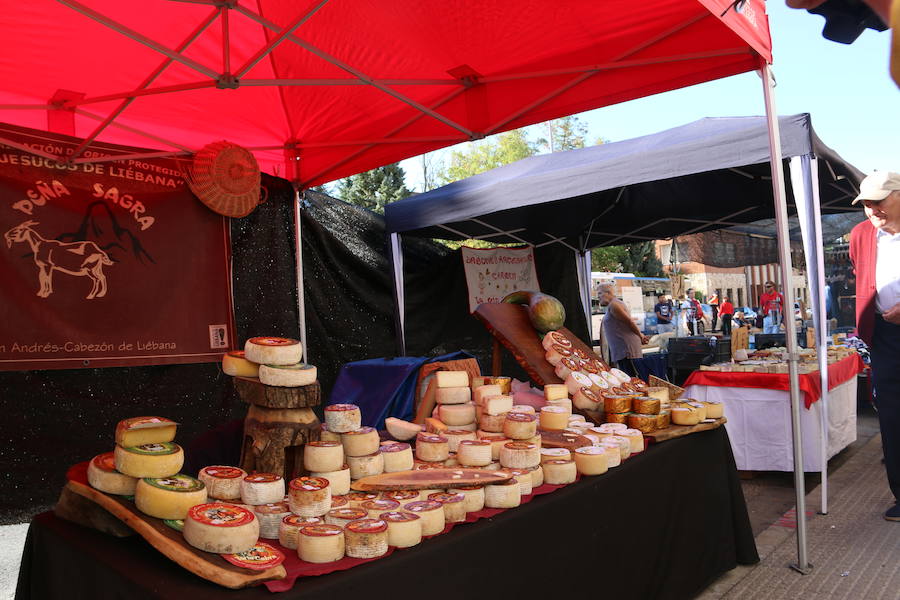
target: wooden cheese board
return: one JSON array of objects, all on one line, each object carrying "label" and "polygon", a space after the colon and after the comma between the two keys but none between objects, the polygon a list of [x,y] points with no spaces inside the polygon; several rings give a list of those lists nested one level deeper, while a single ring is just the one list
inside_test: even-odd
[{"label": "wooden cheese board", "polygon": [[163,520],[145,515],[138,510],[132,500],[122,496],[108,495],[89,486],[86,476],[87,462],[72,466],[67,475],[68,480],[66,487],[72,492],[94,502],[130,527],[160,552],[184,568],[203,578],[228,588],[239,589],[286,577],[286,569],[281,565],[261,571],[248,569],[233,565],[219,555],[202,551],[190,546],[184,539],[182,534],[165,524]]},{"label": "wooden cheese board", "polygon": [[693,426],[671,425],[667,428],[644,434],[644,437],[649,439],[657,443],[680,437],[694,433],[718,428],[728,421],[724,416],[711,422],[698,424]]},{"label": "wooden cheese board", "polygon": [[435,469],[403,471],[371,476],[359,479],[351,484],[352,489],[365,492],[374,491],[415,490],[454,487],[464,485],[484,485],[501,482],[512,478],[511,474],[505,472],[461,467],[436,468]]},{"label": "wooden cheese board", "polygon": [[571,451],[577,448],[594,445],[590,439],[580,435],[569,432],[539,430],[541,437],[541,446],[547,448],[564,448]]}]

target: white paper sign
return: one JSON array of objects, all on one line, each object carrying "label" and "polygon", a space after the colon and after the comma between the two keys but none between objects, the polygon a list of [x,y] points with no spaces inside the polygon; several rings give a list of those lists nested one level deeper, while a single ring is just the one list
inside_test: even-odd
[{"label": "white paper sign", "polygon": [[481,303],[497,303],[509,293],[520,290],[540,290],[534,263],[533,247],[483,249],[463,246],[461,250],[464,265],[469,297],[470,312],[474,312],[475,308]]}]

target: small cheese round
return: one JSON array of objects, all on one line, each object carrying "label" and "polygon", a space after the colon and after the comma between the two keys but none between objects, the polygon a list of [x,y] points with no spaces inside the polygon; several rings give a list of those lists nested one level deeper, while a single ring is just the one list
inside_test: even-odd
[{"label": "small cheese round", "polygon": [[603,449],[607,460],[607,464],[608,468],[613,468],[619,466],[622,460],[620,446],[614,442],[607,442],[601,441],[599,448]]},{"label": "small cheese round", "polygon": [[500,450],[499,462],[502,466],[508,468],[530,468],[541,464],[541,456],[539,446],[528,442],[515,441],[505,443]]},{"label": "small cheese round", "polygon": [[371,427],[361,427],[360,429],[342,433],[342,441],[344,452],[346,456],[365,456],[377,452],[380,446],[380,439],[377,431]]},{"label": "small cheese round", "polygon": [[657,414],[645,414],[629,413],[627,420],[627,424],[629,425],[629,429],[635,429],[644,433],[650,433],[656,430],[657,426],[658,418]]},{"label": "small cheese round", "polygon": [[253,507],[253,511],[259,523],[259,537],[266,539],[278,539],[281,524],[284,517],[293,513],[292,512],[287,502],[281,501],[281,502],[265,504]]},{"label": "small cheese round", "polygon": [[255,545],[260,535],[260,524],[254,513],[243,507],[234,504],[218,503],[200,503],[190,508],[184,518],[183,537],[188,544],[203,551],[220,554],[234,554],[246,551]]},{"label": "small cheese round", "polygon": [[323,516],[331,510],[331,490],[330,483],[326,478],[308,477],[300,477],[292,480],[289,485],[288,498],[291,512],[304,517]]},{"label": "small cheese round", "polygon": [[304,561],[318,564],[338,561],[344,557],[345,549],[344,530],[338,526],[326,524],[314,524],[305,526],[299,529],[297,539],[297,550],[299,558]]},{"label": "small cheese round", "polygon": [[533,494],[533,487],[530,469],[504,469],[504,471],[510,473],[519,483],[521,496],[527,496]]},{"label": "small cheese round", "polygon": [[503,430],[504,435],[510,439],[519,440],[529,439],[535,436],[537,432],[537,417],[533,414],[510,412],[506,414]]},{"label": "small cheese round", "polygon": [[501,433],[503,430],[503,425],[505,421],[506,413],[503,413],[498,415],[494,415],[482,414],[478,421],[480,431],[495,433]]},{"label": "small cheese round", "polygon": [[244,477],[241,481],[241,497],[244,503],[250,505],[258,505],[277,502],[283,500],[285,493],[285,484],[284,480],[281,476],[271,473],[254,473]]},{"label": "small cheese round", "polygon": [[230,501],[237,501],[241,499],[241,481],[248,475],[245,471],[237,467],[218,465],[204,467],[199,471],[198,477],[206,485],[209,498]]},{"label": "small cheese round", "polygon": [[639,396],[632,399],[631,411],[636,413],[643,414],[651,414],[655,415],[659,413],[661,409],[661,403],[659,399],[647,396]]},{"label": "small cheese round", "polygon": [[544,472],[544,479],[545,483],[553,485],[563,485],[573,483],[577,477],[577,468],[574,460],[551,460],[545,462],[541,465]]},{"label": "small cheese round", "polygon": [[449,444],[447,439],[441,436],[426,434],[422,433],[417,435],[416,441],[415,454],[416,458],[421,461],[434,462],[441,462],[447,459],[449,455]]},{"label": "small cheese round", "polygon": [[361,505],[362,509],[367,511],[367,517],[374,519],[378,519],[381,513],[399,510],[401,506],[401,502],[392,499],[382,498],[372,500],[368,500]]},{"label": "small cheese round", "polygon": [[544,482],[544,476],[542,466],[538,466],[531,469],[530,470],[532,485],[533,489],[541,486]]},{"label": "small cheese round", "polygon": [[706,400],[702,401],[706,408],[706,417],[712,419],[718,419],[724,417],[724,404],[718,400]]},{"label": "small cheese round", "polygon": [[670,410],[671,422],[677,425],[685,425],[687,426],[696,425],[701,421],[700,417],[700,413],[696,408],[679,406],[680,407],[674,407]]},{"label": "small cheese round", "polygon": [[129,447],[116,446],[114,453],[115,469],[121,473],[137,478],[158,478],[171,476],[179,472],[184,463],[184,454],[182,448],[177,444],[170,442],[161,442]]},{"label": "small cheese round", "polygon": [[359,430],[362,427],[361,422],[361,412],[358,406],[353,404],[345,404],[340,403],[328,405],[324,409],[325,423],[327,427],[328,431],[335,433],[347,433]]},{"label": "small cheese round", "polygon": [[463,503],[465,507],[465,511],[469,513],[481,511],[484,507],[485,496],[484,495],[484,486],[474,485],[462,486],[448,489],[448,493],[459,494],[463,494]]},{"label": "small cheese round", "polygon": [[384,472],[384,455],[379,449],[371,454],[363,456],[347,456],[346,459],[350,474],[351,479],[355,480],[370,476],[379,475]]},{"label": "small cheese round", "polygon": [[422,535],[425,536],[437,535],[443,532],[445,527],[445,521],[443,505],[439,502],[430,500],[423,500],[408,503],[403,506],[403,511],[414,513],[420,517],[422,525]]},{"label": "small cheese round", "polygon": [[332,441],[313,441],[307,443],[303,449],[304,454],[303,459],[304,468],[308,471],[315,471],[319,472],[336,471],[341,469],[344,462],[344,451],[341,443]]},{"label": "small cheese round", "polygon": [[476,419],[476,412],[474,403],[469,402],[462,404],[446,404],[438,406],[439,419],[445,424],[450,427],[460,426],[475,423]]},{"label": "small cheese round", "polygon": [[448,440],[448,447],[450,452],[457,452],[460,441],[465,440],[473,440],[477,439],[476,433],[473,431],[458,429],[449,429],[440,435]]},{"label": "small cheese round", "polygon": [[445,522],[449,523],[464,522],[466,519],[465,496],[459,493],[437,492],[429,495],[428,500],[440,502],[443,506]]},{"label": "small cheese round", "polygon": [[379,495],[373,492],[369,492],[353,491],[346,495],[346,497],[349,502],[349,506],[353,508],[361,508],[363,503],[369,500],[377,499]]},{"label": "small cheese round", "polygon": [[386,522],[380,519],[366,518],[349,523],[345,528],[344,532],[346,547],[346,555],[351,557],[364,559],[373,558],[386,554],[388,547],[388,526]]},{"label": "small cheese round", "polygon": [[381,446],[380,451],[383,456],[383,466],[384,472],[389,473],[412,470],[414,466],[413,452],[409,443],[393,443]]},{"label": "small cheese round", "polygon": [[336,508],[345,507],[349,507],[349,501],[347,495],[335,495],[333,492],[332,497],[332,509]]},{"label": "small cheese round", "polygon": [[571,373],[566,379],[565,382],[570,395],[573,395],[581,389],[586,387],[589,388],[592,386],[592,382],[588,376],[580,372],[576,371]]},{"label": "small cheese round", "polygon": [[569,358],[564,358],[556,365],[554,370],[557,377],[565,381],[572,372],[577,372],[581,370],[581,361],[573,356]]},{"label": "small cheese round", "polygon": [[225,374],[232,376],[237,376],[253,378],[258,377],[259,365],[246,359],[244,351],[232,351],[224,354],[222,360],[222,369]]},{"label": "small cheese round", "polygon": [[539,420],[540,428],[547,431],[560,431],[566,429],[570,412],[559,406],[545,406],[541,408]]},{"label": "small cheese round", "polygon": [[591,388],[581,388],[573,397],[573,405],[577,408],[583,410],[600,410],[604,408],[602,397]]},{"label": "small cheese round", "polygon": [[317,478],[323,478],[329,481],[333,498],[336,496],[342,496],[350,492],[351,478],[351,472],[348,466],[344,464],[342,469],[324,472],[310,471],[310,477]]},{"label": "small cheese round", "polygon": [[702,421],[707,418],[707,412],[705,403],[699,402],[694,401],[689,403],[689,405],[695,408],[699,411],[699,420]]},{"label": "small cheese round", "polygon": [[87,471],[88,482],[92,487],[108,494],[123,495],[129,496],[134,494],[138,479],[119,472],[115,469],[114,452],[108,452],[94,457],[89,463]]},{"label": "small cheese round", "polygon": [[302,517],[293,514],[289,514],[283,518],[279,530],[278,540],[281,545],[287,548],[297,550],[299,529],[307,525],[325,523],[321,517]]},{"label": "small cheese round", "polygon": [[541,448],[540,451],[541,459],[541,463],[545,462],[548,460],[567,460],[571,458],[571,454],[569,450],[565,448]]},{"label": "small cheese round", "polygon": [[593,446],[589,446],[575,449],[574,457],[576,468],[578,472],[584,475],[599,475],[607,472],[608,468],[606,454],[606,450],[602,448]]},{"label": "small cheese round", "polygon": [[435,399],[438,405],[447,404],[461,404],[470,402],[472,398],[471,389],[467,386],[463,387],[459,387],[437,388],[435,395]]},{"label": "small cheese round", "polygon": [[280,365],[290,365],[298,363],[302,360],[302,345],[298,340],[276,337],[255,337],[246,340],[244,351],[246,360],[259,364]]},{"label": "small cheese round", "polygon": [[336,432],[329,431],[326,423],[321,423],[319,429],[319,441],[332,441],[341,442],[341,434]]},{"label": "small cheese round", "polygon": [[626,430],[617,434],[617,435],[628,438],[631,443],[630,451],[632,454],[640,452],[644,450],[644,446],[645,444],[643,435],[641,431],[636,429],[626,429]]},{"label": "small cheese round", "polygon": [[521,505],[521,486],[515,477],[508,480],[485,486],[485,507],[490,508],[513,508]]},{"label": "small cheese round", "polygon": [[357,520],[367,518],[368,514],[367,510],[361,508],[345,507],[333,509],[327,512],[324,518],[326,523],[339,526],[344,527],[351,522]]},{"label": "small cheese round", "polygon": [[563,347],[571,349],[573,345],[571,341],[565,335],[558,331],[552,331],[543,336],[542,345],[545,350],[549,350],[554,343]]},{"label": "small cheese round", "polygon": [[388,545],[400,548],[405,548],[414,546],[421,542],[422,536],[422,529],[421,518],[416,514],[405,511],[391,511],[380,513],[379,519],[387,523],[388,529]]},{"label": "small cheese round", "polygon": [[138,481],[135,490],[135,506],[143,513],[160,519],[183,520],[192,506],[205,503],[207,499],[207,493],[205,485],[197,479],[183,474],[177,474],[163,478],[143,478]]},{"label": "small cheese round", "polygon": [[630,413],[616,413],[606,412],[604,414],[604,418],[607,423],[611,423],[620,424],[628,428],[627,421],[628,417]]},{"label": "small cheese round", "polygon": [[619,445],[621,458],[623,460],[627,459],[631,453],[631,440],[620,435],[613,435],[604,439],[602,443],[608,445],[615,444]]},{"label": "small cheese round", "polygon": [[557,344],[552,344],[546,351],[545,355],[547,362],[548,362],[555,367],[565,358],[571,358],[573,355],[572,350],[561,345]]},{"label": "small cheese round", "polygon": [[266,385],[280,387],[297,387],[311,385],[317,380],[317,369],[315,366],[303,363],[298,363],[289,365],[280,365],[266,364],[260,365],[259,372],[259,378],[260,382]]},{"label": "small cheese round", "polygon": [[465,440],[460,443],[457,455],[457,459],[460,464],[467,467],[479,467],[489,465],[492,461],[492,445],[490,441],[484,440]]}]

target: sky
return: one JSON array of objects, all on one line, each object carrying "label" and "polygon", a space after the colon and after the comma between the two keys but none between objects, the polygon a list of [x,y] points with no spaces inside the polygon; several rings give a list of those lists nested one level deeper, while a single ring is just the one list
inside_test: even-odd
[{"label": "sky", "polygon": [[[773,43],[773,69],[777,83],[775,99],[779,115],[811,113],[813,127],[822,141],[849,162],[867,174],[874,169],[900,171],[900,91],[890,78],[888,67],[890,32],[867,30],[850,46],[825,40],[821,35],[824,19],[801,10],[788,9],[782,0],[768,0],[767,7]],[[610,142],[632,138],[672,128],[704,117],[765,115],[761,78],[755,72],[740,75],[594,110],[577,115],[589,128],[588,141],[601,137]],[[407,174],[407,187],[422,192],[421,157],[400,162]],[[438,152],[446,156],[455,147]]]}]

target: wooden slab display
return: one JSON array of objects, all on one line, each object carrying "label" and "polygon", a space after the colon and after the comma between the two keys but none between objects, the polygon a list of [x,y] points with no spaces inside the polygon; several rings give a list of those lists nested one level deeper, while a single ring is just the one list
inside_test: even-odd
[{"label": "wooden slab display", "polygon": [[564,448],[571,451],[577,448],[594,445],[590,439],[580,435],[569,432],[557,431],[549,431],[539,430],[541,437],[541,446],[548,448]]},{"label": "wooden slab display", "polygon": [[249,473],[254,471],[280,474],[287,482],[302,471],[304,445],[309,442],[318,440],[320,433],[320,422],[311,408],[294,408],[274,409],[251,404],[244,422],[244,443],[242,447],[240,467]]},{"label": "wooden slab display", "polygon": [[58,517],[115,537],[127,537],[135,535],[135,531],[95,502],[74,492],[69,486],[64,486],[53,511]]},{"label": "wooden slab display", "polygon": [[682,388],[658,377],[654,375],[650,375],[648,379],[648,386],[653,387],[664,387],[668,388],[670,393],[669,400],[672,401],[682,396],[685,390]]},{"label": "wooden slab display", "polygon": [[261,383],[258,378],[238,377],[233,377],[234,386],[243,401],[249,404],[271,408],[301,408],[318,406],[321,401],[321,395],[320,386],[318,381],[306,386],[290,387],[269,386]]},{"label": "wooden slab display", "polygon": [[452,486],[489,484],[507,480],[512,478],[512,474],[499,471],[492,471],[462,467],[458,468],[449,467],[444,468],[394,472],[362,478],[352,483],[351,488],[360,491],[377,491],[414,490],[438,488],[447,488]]},{"label": "wooden slab display", "polygon": [[[507,349],[535,383],[541,387],[549,383],[563,383],[562,379],[557,376],[552,365],[545,358],[546,354],[541,342],[541,338],[529,320],[526,307],[519,305],[503,303],[480,304],[472,314],[482,322],[491,335]],[[596,356],[592,349],[565,327],[558,330],[573,342],[573,347],[581,349],[592,356]]]},{"label": "wooden slab display", "polygon": [[727,422],[727,418],[723,417],[709,423],[702,423],[692,426],[672,425],[667,428],[644,434],[644,437],[652,440],[657,443],[680,437],[694,433],[718,428]]},{"label": "wooden slab display", "polygon": [[242,568],[231,564],[218,554],[208,553],[192,547],[184,539],[181,533],[167,526],[162,520],[142,514],[131,501],[124,497],[108,495],[92,488],[87,483],[74,480],[70,477],[67,486],[71,491],[96,503],[130,527],[160,552],[184,568],[203,578],[228,588],[238,589],[256,585],[266,581],[285,578],[286,572],[282,565],[261,571]]}]

